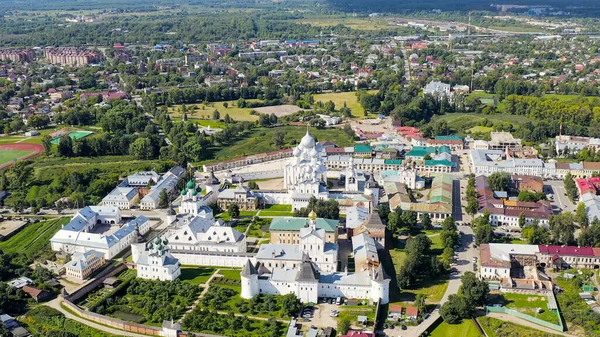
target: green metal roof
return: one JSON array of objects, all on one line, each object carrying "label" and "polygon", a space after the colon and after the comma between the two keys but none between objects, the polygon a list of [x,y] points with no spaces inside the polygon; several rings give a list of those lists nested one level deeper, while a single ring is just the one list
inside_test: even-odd
[{"label": "green metal roof", "polygon": [[361,153],[372,152],[372,147],[368,145],[360,144],[358,144],[354,146],[354,151],[357,152]]},{"label": "green metal roof", "polygon": [[437,140],[441,140],[445,141],[450,140],[454,141],[455,140],[461,141],[463,140],[460,136],[456,135],[448,135],[446,136],[436,136],[435,139]]},{"label": "green metal roof", "polygon": [[[287,217],[285,218],[274,218],[269,228],[270,231],[276,230],[285,231],[298,231],[306,226],[310,223],[310,219],[304,218]],[[323,229],[327,232],[335,232],[339,223],[339,220],[326,219],[320,218],[316,218],[316,225],[317,229]]]},{"label": "green metal roof", "polygon": [[406,154],[406,156],[411,157],[425,157],[428,153],[429,155],[437,153],[436,152],[436,148],[434,147],[428,147],[416,146],[411,149],[411,151]]},{"label": "green metal roof", "polygon": [[442,153],[445,152],[451,154],[451,148],[447,146],[444,145],[444,146],[439,147],[438,149],[438,153]]},{"label": "green metal roof", "polygon": [[456,166],[456,163],[443,159],[445,160],[426,160],[425,163],[426,166],[436,166],[440,165],[454,167]]},{"label": "green metal roof", "polygon": [[385,164],[392,165],[401,165],[402,161],[403,160],[397,159],[385,159],[384,162]]}]

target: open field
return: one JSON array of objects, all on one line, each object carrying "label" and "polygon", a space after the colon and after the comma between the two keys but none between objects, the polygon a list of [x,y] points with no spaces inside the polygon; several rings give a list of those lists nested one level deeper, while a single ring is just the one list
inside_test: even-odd
[{"label": "open field", "polygon": [[[236,142],[227,147],[219,148],[214,154],[215,161],[228,159],[255,154],[281,150],[275,144],[275,134],[282,131],[285,135],[285,144],[283,148],[290,148],[304,136],[306,132],[306,128],[302,127],[286,126],[285,127],[267,128],[258,128],[251,131],[250,133],[238,138]],[[342,130],[336,129],[326,129],[320,130],[312,127],[310,130],[311,135],[317,139],[317,141],[327,140],[331,141],[339,146],[351,146],[355,142],[347,136]]]},{"label": "open field", "polygon": [[[506,308],[513,309],[520,312],[549,322],[554,324],[558,324],[558,318],[557,314],[549,310],[547,306],[547,298],[544,296],[540,296],[525,294],[503,293],[504,294],[495,296],[496,302],[494,303],[502,303]],[[538,307],[544,311],[541,313],[536,313]]]},{"label": "open field", "polygon": [[[335,104],[336,110],[338,110],[343,107],[345,102],[348,108],[351,109],[352,114],[355,119],[375,118],[378,116],[375,114],[371,114],[368,116],[364,116],[364,110],[358,101],[358,96],[357,98],[356,92],[338,92],[336,93],[332,92],[328,93],[315,94],[314,97],[315,103],[320,101],[324,103],[330,101],[331,101]],[[377,91],[373,90],[368,93],[374,93]]]},{"label": "open field", "polygon": [[450,324],[443,322],[436,327],[429,335],[431,337],[448,337],[452,336],[469,337],[477,337],[481,336],[476,326],[471,320],[465,319],[459,324]]},{"label": "open field", "polygon": [[490,317],[478,317],[477,320],[480,324],[482,328],[486,333],[488,337],[501,337],[505,336],[518,337],[557,337],[560,335],[546,333],[523,326]]},{"label": "open field", "polygon": [[536,125],[536,121],[530,119],[524,116],[511,115],[507,114],[500,114],[488,115],[473,113],[452,113],[434,118],[437,121],[445,120],[453,131],[459,134],[463,133],[463,130],[467,130],[479,125],[481,121],[486,119],[495,123],[498,122],[502,123],[507,122],[517,125],[522,124],[529,121]]},{"label": "open field", "polygon": [[28,159],[39,154],[44,151],[43,146],[35,144],[21,143],[13,143],[11,144],[0,144],[0,169],[8,167],[18,160]]},{"label": "open field", "polygon": [[253,109],[261,113],[270,115],[274,113],[277,117],[281,117],[291,115],[301,110],[303,110],[302,109],[295,105],[281,105],[277,106],[270,106],[257,108]]},{"label": "open field", "polygon": [[385,19],[379,18],[335,18],[333,17],[329,18],[302,19],[296,22],[303,24],[308,24],[319,27],[335,26],[340,24],[352,29],[361,30],[375,30],[390,29],[392,28]]},{"label": "open field", "polygon": [[[186,104],[188,120],[196,121],[202,119],[210,120],[215,109],[219,111],[221,120],[228,114],[233,119],[237,121],[254,121],[258,120],[258,115],[250,115],[250,111],[255,110],[250,108],[238,108],[236,105],[236,101],[225,101],[223,102],[210,102],[203,110],[203,105],[199,103],[195,104]],[[180,105],[174,105],[168,108],[169,114],[173,117],[181,118],[182,116],[179,111]],[[224,108],[224,103],[227,103],[228,107]],[[247,100],[250,102],[259,100]]]},{"label": "open field", "polygon": [[185,266],[181,266],[181,276],[178,278],[184,282],[196,285],[203,284],[207,282],[216,269],[211,267],[207,267],[189,266],[183,265]]},{"label": "open field", "polygon": [[65,224],[69,222],[70,218],[67,217],[57,219],[49,220],[27,225],[24,229],[6,241],[0,243],[0,249],[7,252],[16,253],[23,253],[28,256],[32,255],[43,250],[44,247],[49,244],[50,238]]}]

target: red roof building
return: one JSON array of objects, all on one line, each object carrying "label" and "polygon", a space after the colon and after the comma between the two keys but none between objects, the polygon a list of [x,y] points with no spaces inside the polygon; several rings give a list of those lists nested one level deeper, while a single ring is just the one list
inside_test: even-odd
[{"label": "red roof building", "polygon": [[375,337],[375,335],[374,333],[358,331],[354,330],[349,330],[347,334],[343,335],[339,335],[339,337]]}]

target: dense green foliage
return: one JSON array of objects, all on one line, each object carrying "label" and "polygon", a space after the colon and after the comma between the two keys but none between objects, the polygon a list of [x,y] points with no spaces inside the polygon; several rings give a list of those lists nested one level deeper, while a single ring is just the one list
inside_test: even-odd
[{"label": "dense green foliage", "polygon": [[414,289],[418,287],[421,283],[434,278],[445,272],[444,268],[441,264],[437,257],[431,254],[431,240],[425,235],[422,234],[409,238],[406,245],[406,258],[397,275],[398,286],[401,288]]},{"label": "dense green foliage", "polygon": [[564,290],[556,295],[561,311],[566,322],[572,324],[576,324],[585,330],[585,336],[596,337],[600,336],[600,314],[592,310],[588,304],[579,296],[580,289],[584,282],[590,283],[589,277],[597,277],[594,273],[588,271],[581,275],[574,273],[575,277],[571,279],[566,279],[559,277],[554,279],[554,282]]},{"label": "dense green foliage", "polygon": [[145,318],[145,321],[153,323],[162,323],[163,320],[177,319],[182,316],[198,296],[201,290],[198,286],[176,280],[172,282],[165,281],[136,279],[132,280],[128,287],[122,291],[116,293],[95,309],[97,313],[113,315],[116,313],[127,313],[141,316]]},{"label": "dense green foliage", "polygon": [[102,332],[94,329],[70,319],[66,319],[62,313],[55,309],[45,306],[40,306],[33,309],[26,314],[24,320],[31,332],[37,337],[111,337],[115,335]]},{"label": "dense green foliage", "polygon": [[294,217],[307,217],[311,211],[315,211],[315,212],[319,218],[332,219],[339,219],[339,206],[338,202],[334,199],[324,200],[318,200],[314,197],[310,197],[308,205],[306,208],[302,208],[294,212]]}]

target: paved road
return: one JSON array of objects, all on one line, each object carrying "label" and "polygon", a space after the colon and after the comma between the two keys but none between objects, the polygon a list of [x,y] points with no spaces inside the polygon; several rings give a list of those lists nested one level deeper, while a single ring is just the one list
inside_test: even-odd
[{"label": "paved road", "polygon": [[575,203],[571,202],[569,198],[565,195],[566,191],[564,187],[564,182],[561,180],[553,180],[549,181],[545,181],[545,185],[549,185],[552,188],[554,196],[554,200],[553,205],[557,206],[563,211],[575,212],[577,206]]},{"label": "paved road", "polygon": [[402,47],[401,50],[403,54],[404,63],[405,79],[405,85],[403,86],[407,87],[409,86],[411,82],[410,69],[410,64],[408,58],[407,52],[405,47]]},{"label": "paved road", "polygon": [[59,311],[64,314],[66,318],[71,319],[85,325],[101,331],[116,335],[117,336],[147,337],[147,335],[139,334],[125,331],[98,324],[87,320],[80,317],[72,314],[68,311],[61,307],[60,303],[62,302],[61,298],[59,297],[45,304]]}]

